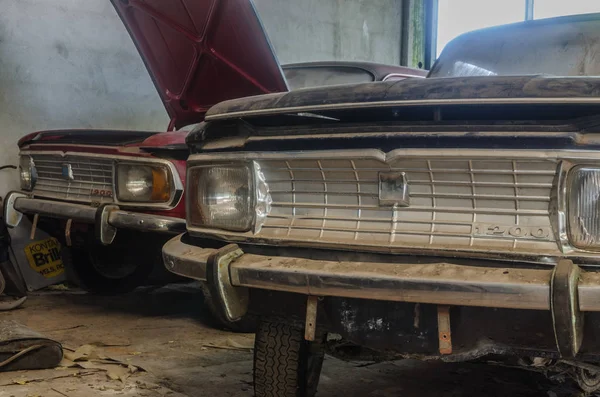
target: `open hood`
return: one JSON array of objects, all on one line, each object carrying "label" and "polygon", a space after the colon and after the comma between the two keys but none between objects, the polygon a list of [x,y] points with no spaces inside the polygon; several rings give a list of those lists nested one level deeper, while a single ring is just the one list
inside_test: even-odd
[{"label": "open hood", "polygon": [[224,100],[267,93],[287,91],[286,81],[251,0],[111,0],[138,49],[154,82],[171,120],[169,130],[200,122],[204,119],[204,115],[211,106]]}]

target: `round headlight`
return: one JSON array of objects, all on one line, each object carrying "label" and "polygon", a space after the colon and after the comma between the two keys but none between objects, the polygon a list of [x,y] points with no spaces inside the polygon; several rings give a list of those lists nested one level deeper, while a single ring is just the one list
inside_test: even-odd
[{"label": "round headlight", "polygon": [[19,164],[20,182],[21,189],[26,190],[32,190],[35,185],[37,178],[37,174],[34,163],[33,159],[29,156],[21,156]]},{"label": "round headlight", "polygon": [[120,201],[137,202],[167,202],[171,197],[171,183],[170,174],[166,167],[159,165],[117,164],[117,196]]},{"label": "round headlight", "polygon": [[192,177],[196,186],[196,195],[195,206],[191,214],[194,223],[209,227],[213,227],[236,231],[249,231],[254,221],[254,195],[252,187],[252,175],[248,167],[218,166],[209,168],[200,168],[193,171]]}]

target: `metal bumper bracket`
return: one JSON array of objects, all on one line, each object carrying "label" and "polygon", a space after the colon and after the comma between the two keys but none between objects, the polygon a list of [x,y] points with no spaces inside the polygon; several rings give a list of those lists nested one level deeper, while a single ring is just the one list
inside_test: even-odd
[{"label": "metal bumper bracket", "polygon": [[557,347],[561,357],[568,358],[574,358],[577,354],[582,344],[584,319],[579,307],[579,299],[578,286],[581,272],[580,268],[571,261],[563,259],[559,261],[554,270],[551,280],[550,299],[553,324]]},{"label": "metal bumper bracket", "polygon": [[23,213],[15,209],[15,201],[19,198],[24,198],[28,196],[24,194],[19,192],[10,192],[6,197],[4,201],[3,215],[6,225],[11,228],[18,226],[22,219]]},{"label": "metal bumper bracket", "polygon": [[236,259],[243,255],[243,251],[235,244],[230,244],[217,251],[209,257],[206,267],[206,275],[208,287],[212,296],[216,301],[215,306],[217,310],[222,310],[224,317],[233,322],[240,320],[247,313],[249,302],[249,288],[237,287],[233,286],[230,275],[229,265]]},{"label": "metal bumper bracket", "polygon": [[99,241],[104,245],[110,245],[113,241],[116,236],[117,230],[114,226],[110,225],[108,221],[109,217],[111,211],[117,210],[120,208],[118,206],[110,204],[105,204],[98,208],[96,215],[95,227],[96,231],[96,235]]}]

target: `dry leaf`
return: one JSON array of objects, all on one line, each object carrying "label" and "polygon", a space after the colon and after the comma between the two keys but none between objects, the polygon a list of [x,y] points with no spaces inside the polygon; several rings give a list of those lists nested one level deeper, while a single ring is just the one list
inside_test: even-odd
[{"label": "dry leaf", "polygon": [[20,378],[22,379],[13,379],[12,381],[14,384],[23,385],[27,384],[28,380],[24,378]]}]

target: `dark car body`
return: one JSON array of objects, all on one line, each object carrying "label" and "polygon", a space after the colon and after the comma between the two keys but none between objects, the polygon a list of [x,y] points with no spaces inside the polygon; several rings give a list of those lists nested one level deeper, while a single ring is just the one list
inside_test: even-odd
[{"label": "dark car body", "polygon": [[[450,361],[465,361],[489,356],[538,369],[571,375],[586,392],[598,389],[600,285],[598,231],[595,221],[600,189],[596,179],[600,164],[600,79],[596,74],[598,51],[588,51],[600,36],[600,14],[510,25],[466,34],[448,45],[427,78],[320,88],[226,101],[208,110],[205,123],[187,136],[192,155],[188,159],[187,233],[172,239],[162,250],[167,267],[179,274],[208,282],[221,302],[221,311],[233,321],[251,313],[261,317],[255,355],[256,395],[265,396],[279,388],[300,388],[305,395],[314,395],[319,369],[294,359],[299,355],[319,360],[302,349],[319,349],[325,334],[336,334],[362,349],[351,350],[357,357],[409,357]],[[278,364],[298,375],[291,380],[271,379],[266,375]],[[198,181],[213,180],[218,173],[228,180],[207,190]],[[276,342],[287,334],[305,340],[300,344]],[[290,351],[269,361],[268,349]],[[546,50],[545,64],[533,62],[537,52]],[[230,216],[228,202],[236,203],[237,218]]]}]

